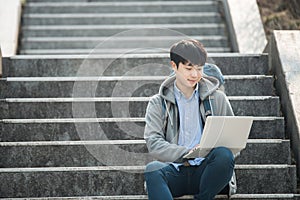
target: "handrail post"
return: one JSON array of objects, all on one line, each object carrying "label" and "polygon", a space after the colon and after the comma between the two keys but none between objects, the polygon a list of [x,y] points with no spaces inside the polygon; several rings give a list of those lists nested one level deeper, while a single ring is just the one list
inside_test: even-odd
[{"label": "handrail post", "polygon": [[2,77],[2,58],[1,45],[0,48],[0,77]]}]

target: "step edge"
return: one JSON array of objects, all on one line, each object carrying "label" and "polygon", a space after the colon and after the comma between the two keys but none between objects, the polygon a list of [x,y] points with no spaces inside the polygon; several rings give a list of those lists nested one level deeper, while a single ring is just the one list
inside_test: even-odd
[{"label": "step edge", "polygon": [[[150,97],[55,97],[51,98],[10,98],[0,99],[0,101],[3,101],[9,103],[43,103],[54,102],[61,103],[66,102],[70,103],[83,102],[144,102],[148,101],[152,98]],[[239,101],[246,100],[250,101],[265,100],[270,100],[268,99],[275,100],[279,100],[279,96],[228,96],[228,100]]]},{"label": "step edge", "polygon": [[[84,171],[118,171],[122,170],[127,171],[142,171],[146,168],[145,167],[144,165],[138,166],[134,165],[136,166],[101,166],[79,167],[42,167],[14,168],[0,168],[0,173],[8,173],[17,172],[21,173],[28,172],[53,172]],[[255,170],[264,169],[268,170],[273,169],[296,169],[296,165],[282,164],[273,164],[257,165],[253,164],[249,165],[237,165],[239,164],[235,165],[235,169],[240,170]]]},{"label": "step edge", "polygon": [[[0,123],[89,123],[96,122],[94,123],[103,122],[145,122],[145,118],[46,118],[44,119],[0,119]],[[255,116],[253,117],[254,121],[269,121],[280,120],[284,120],[284,117],[271,117],[273,116],[267,117],[259,117]]]},{"label": "step edge", "polygon": [[[61,200],[66,200],[70,199],[71,200],[80,199],[87,200],[92,199],[90,200],[105,199],[110,199],[114,200],[119,199],[129,199],[127,200],[134,199],[148,199],[148,195],[116,195],[114,196],[85,196],[79,197],[81,196],[61,197],[36,197],[16,198],[4,198],[7,200],[29,200],[27,199],[34,200],[58,200],[63,199]],[[241,199],[245,198],[246,199],[251,198],[255,199],[256,198],[265,199],[282,198],[287,199],[285,198],[292,199],[298,195],[296,194],[290,193],[286,193],[284,194],[235,194],[231,196],[231,199]],[[189,199],[187,198],[193,199],[193,195],[185,195],[174,200],[178,200],[183,199]],[[228,199],[227,195],[217,195],[216,198],[221,198]]]},{"label": "step edge", "polygon": [[165,2],[161,1],[155,2],[148,1],[128,2],[71,2],[73,3],[67,2],[40,2],[38,3],[30,2],[26,4],[26,7],[53,7],[71,7],[78,6],[82,7],[97,6],[145,6],[150,5],[148,6],[159,5],[171,5],[169,6],[175,5],[174,3],[179,6],[192,5],[202,5],[200,6],[207,5],[216,5],[216,3],[217,2],[209,0],[211,1],[184,1],[184,3],[179,1],[169,1]]},{"label": "step edge", "polygon": [[[100,41],[107,42],[108,37],[88,37],[84,36],[80,37],[71,37],[67,36],[69,37],[30,37],[22,38],[21,41],[22,43],[33,42],[96,42]],[[135,41],[152,40],[155,38],[156,41],[165,41],[169,39],[172,40],[180,40],[184,38],[181,36],[129,36],[114,36],[113,39],[115,41]],[[218,35],[202,35],[198,36],[194,36],[193,38],[201,41],[206,40],[226,40],[228,36]]]},{"label": "step edge", "polygon": [[115,25],[114,24],[108,25],[46,25],[28,25],[22,26],[22,29],[27,30],[52,30],[59,29],[63,30],[68,29],[66,30],[75,29],[104,29],[131,29],[136,28],[134,29],[139,29],[144,28],[142,29],[147,29],[152,28],[150,29],[158,28],[156,29],[173,28],[183,28],[181,29],[188,28],[205,28],[220,27],[224,29],[225,25],[221,23],[202,23],[194,24],[196,23],[182,24],[169,24],[165,23],[167,24],[144,24],[146,25],[140,24],[131,24],[123,25],[125,24]]},{"label": "step edge", "polygon": [[[165,80],[168,76],[82,76],[78,77],[74,76],[65,77],[61,76],[56,76],[54,77],[12,77],[0,78],[0,81],[15,82],[62,82],[83,81],[87,82],[98,81],[98,82],[103,81],[152,81],[154,80],[161,81]],[[275,78],[271,75],[224,75],[224,79],[227,80],[260,80],[264,79],[266,80]]]},{"label": "step edge", "polygon": [[94,13],[61,13],[57,14],[53,13],[41,14],[36,14],[32,13],[23,15],[23,18],[32,19],[59,19],[64,18],[62,19],[69,18],[91,18],[91,17],[95,18],[99,17],[100,18],[116,18],[120,17],[124,18],[128,17],[129,18],[140,17],[138,18],[153,17],[212,17],[219,16],[221,15],[217,12],[178,12],[174,13],[164,12],[157,12],[137,13],[131,13],[127,12],[129,13],[100,13],[102,14]]},{"label": "step edge", "polygon": [[[9,58],[9,60],[29,60],[50,59],[56,60],[65,59],[83,59],[81,60],[88,59],[109,59],[113,58],[118,59],[133,59],[137,58],[150,59],[148,58],[155,59],[160,59],[164,58],[165,59],[169,59],[169,55],[168,53],[160,54],[162,53],[159,53],[155,54],[128,54],[122,55],[122,57],[119,56],[121,55],[112,54],[100,55],[102,54],[96,55],[16,55]],[[214,59],[215,58],[220,58],[237,57],[241,58],[245,57],[249,58],[260,57],[266,57],[269,55],[265,53],[261,54],[254,54],[234,53],[208,53],[208,58]]]},{"label": "step edge", "polygon": [[[0,147],[12,147],[31,146],[72,146],[93,145],[145,145],[147,141],[143,140],[78,140],[80,141],[77,140],[73,141],[36,141],[16,142],[0,142]],[[246,144],[278,144],[287,143],[291,142],[289,140],[277,139],[248,139]]]}]

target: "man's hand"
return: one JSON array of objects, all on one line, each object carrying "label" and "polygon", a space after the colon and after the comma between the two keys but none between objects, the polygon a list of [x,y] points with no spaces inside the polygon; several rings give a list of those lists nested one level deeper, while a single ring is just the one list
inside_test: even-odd
[{"label": "man's hand", "polygon": [[190,153],[194,152],[199,146],[200,148],[200,144],[198,144],[194,146],[189,152]]}]

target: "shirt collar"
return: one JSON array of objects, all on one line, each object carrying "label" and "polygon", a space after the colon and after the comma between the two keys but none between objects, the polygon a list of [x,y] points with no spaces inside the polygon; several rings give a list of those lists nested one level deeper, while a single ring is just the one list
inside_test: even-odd
[{"label": "shirt collar", "polygon": [[[185,97],[184,95],[176,85],[176,81],[174,81],[174,92],[176,99],[180,100],[181,98],[185,98]],[[199,84],[197,83],[195,88],[193,94],[189,99],[194,98],[198,98],[199,94],[198,96],[198,92]]]}]

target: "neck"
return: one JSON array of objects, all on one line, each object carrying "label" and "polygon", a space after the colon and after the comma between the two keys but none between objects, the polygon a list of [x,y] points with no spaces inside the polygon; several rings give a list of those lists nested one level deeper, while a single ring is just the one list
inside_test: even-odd
[{"label": "neck", "polygon": [[195,87],[191,88],[189,87],[185,87],[181,85],[179,85],[176,81],[176,85],[179,90],[184,94],[185,98],[187,98],[187,99],[191,97],[194,91]]}]

